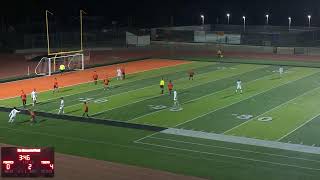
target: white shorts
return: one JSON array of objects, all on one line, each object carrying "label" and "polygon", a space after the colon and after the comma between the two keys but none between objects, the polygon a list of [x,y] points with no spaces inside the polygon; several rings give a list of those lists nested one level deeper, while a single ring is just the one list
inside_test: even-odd
[{"label": "white shorts", "polygon": [[35,102],[38,100],[35,98],[33,98],[32,101]]},{"label": "white shorts", "polygon": [[241,89],[240,90],[243,88],[241,87],[243,86],[239,85],[238,84],[237,89]]},{"label": "white shorts", "polygon": [[64,108],[64,106],[60,106],[60,110],[63,110]]}]

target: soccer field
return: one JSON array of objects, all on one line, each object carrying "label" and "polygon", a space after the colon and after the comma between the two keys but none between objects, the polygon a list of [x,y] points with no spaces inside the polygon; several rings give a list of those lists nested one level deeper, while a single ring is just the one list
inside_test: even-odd
[{"label": "soccer field", "polygon": [[[36,118],[40,122],[32,126],[26,121],[30,117],[19,114],[15,124],[8,124],[6,120],[9,113],[1,112],[0,133],[1,142],[19,145],[54,146],[58,152],[147,167],[183,174],[212,179],[320,179],[320,100],[320,69],[316,68],[285,66],[283,75],[279,75],[279,66],[272,65],[208,62],[194,61],[190,63],[143,72],[128,75],[126,80],[111,79],[111,86],[109,90],[104,90],[102,82],[97,85],[86,83],[74,86],[62,88],[59,93],[52,94],[52,91],[42,92],[38,95],[39,103],[34,107],[37,112],[47,114]],[[163,77],[166,83],[172,79],[182,109],[173,109],[173,96],[168,94],[166,87],[164,96],[160,94],[159,81]],[[0,100],[0,107],[18,107],[22,109],[20,97]],[[90,118],[82,123],[83,101],[88,101]],[[58,113],[61,96],[65,99],[65,116],[49,115]],[[243,93],[235,93],[237,79],[242,81]],[[187,72],[192,68],[196,74],[194,80],[189,80]],[[110,122],[115,122],[124,125],[120,127],[110,126]],[[147,130],[142,127],[153,127],[158,130]],[[74,117],[79,117],[79,122],[75,122]],[[136,127],[131,129],[128,124]]]}]

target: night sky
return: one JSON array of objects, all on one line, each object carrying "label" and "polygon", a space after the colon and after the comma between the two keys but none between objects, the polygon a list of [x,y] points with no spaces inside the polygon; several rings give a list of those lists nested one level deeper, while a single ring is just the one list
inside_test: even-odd
[{"label": "night sky", "polygon": [[227,0],[155,0],[126,1],[122,0],[67,0],[63,1],[55,0],[11,0],[4,4],[3,0],[0,10],[0,16],[3,17],[12,24],[17,23],[25,22],[27,18],[35,19],[39,19],[43,18],[45,8],[61,16],[77,16],[80,8],[86,10],[90,16],[105,16],[108,23],[114,20],[123,24],[127,23],[129,15],[131,16],[135,24],[141,26],[150,27],[161,26],[170,24],[170,16],[174,16],[174,24],[179,25],[200,24],[200,14],[205,14],[206,23],[212,24],[217,23],[226,23],[226,14],[228,11],[231,15],[231,24],[239,24],[243,21],[241,18],[244,14],[247,18],[247,23],[251,25],[260,25],[265,23],[265,13],[270,12],[270,23],[273,25],[287,25],[289,16],[293,17],[293,25],[298,25],[303,26],[307,24],[307,15],[312,13],[312,24],[320,27],[320,0]]}]

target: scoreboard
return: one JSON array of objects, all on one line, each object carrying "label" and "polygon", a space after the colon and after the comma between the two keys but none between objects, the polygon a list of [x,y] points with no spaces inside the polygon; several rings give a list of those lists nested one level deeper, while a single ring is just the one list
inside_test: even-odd
[{"label": "scoreboard", "polygon": [[8,147],[1,147],[1,176],[4,177],[54,177],[54,150],[52,147],[38,148],[30,148]]}]

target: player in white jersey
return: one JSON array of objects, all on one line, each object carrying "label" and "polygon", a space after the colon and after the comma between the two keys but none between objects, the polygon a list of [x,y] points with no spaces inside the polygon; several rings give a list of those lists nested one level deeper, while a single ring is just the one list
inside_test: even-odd
[{"label": "player in white jersey", "polygon": [[283,67],[281,67],[280,66],[279,71],[280,76],[282,76],[282,75],[284,71]]},{"label": "player in white jersey", "polygon": [[36,89],[34,89],[31,93],[32,105],[35,106],[37,100],[37,96]]},{"label": "player in white jersey", "polygon": [[64,114],[64,101],[63,97],[61,97],[60,104],[60,106],[58,114],[62,114],[60,113]]},{"label": "player in white jersey", "polygon": [[117,68],[117,80],[122,80],[122,72],[120,68]]},{"label": "player in white jersey", "polygon": [[241,86],[242,81],[241,80],[237,80],[236,85],[237,86],[236,89],[236,94],[239,90],[241,94],[242,92],[242,84]]},{"label": "player in white jersey", "polygon": [[179,108],[179,104],[178,99],[177,92],[175,89],[173,93],[174,97],[173,99],[174,101],[174,106],[175,108]]},{"label": "player in white jersey", "polygon": [[14,109],[10,112],[9,117],[9,121],[7,122],[12,123],[13,123],[16,117],[17,113],[19,113],[21,112],[17,110],[15,106]]}]

